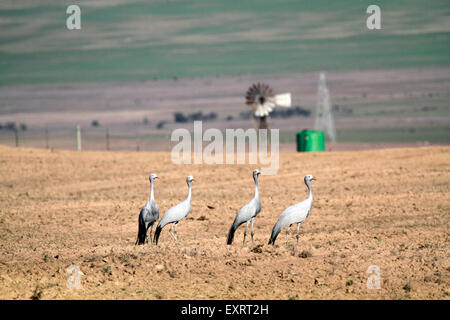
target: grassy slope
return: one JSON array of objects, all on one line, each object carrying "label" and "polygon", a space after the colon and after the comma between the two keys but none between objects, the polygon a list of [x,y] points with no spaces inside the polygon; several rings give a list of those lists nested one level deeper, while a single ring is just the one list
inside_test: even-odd
[{"label": "grassy slope", "polygon": [[79,1],[82,11],[82,31],[68,31],[65,27],[65,9],[69,3],[50,1],[48,6],[30,7],[25,1],[17,1],[14,8],[6,4],[0,5],[0,67],[2,71],[1,84],[79,81],[115,81],[140,80],[165,77],[183,77],[217,75],[233,75],[245,73],[267,73],[284,71],[342,70],[441,65],[449,65],[450,57],[448,14],[450,7],[447,1],[376,1],[382,9],[382,31],[370,31],[365,28],[366,7],[374,1],[285,1],[281,3],[270,1],[174,1],[139,1],[127,2],[118,0],[107,4],[90,1]]}]

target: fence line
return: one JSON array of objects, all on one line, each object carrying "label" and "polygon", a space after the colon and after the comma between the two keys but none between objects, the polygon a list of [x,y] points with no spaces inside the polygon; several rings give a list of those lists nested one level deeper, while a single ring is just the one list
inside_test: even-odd
[{"label": "fence line", "polygon": [[8,130],[4,129],[0,129],[0,144],[16,147],[30,147],[50,149],[83,150],[127,151],[170,151],[173,143],[170,140],[170,133],[155,133],[151,132],[141,133],[135,132],[121,128],[114,130],[108,127],[93,128],[89,127],[72,128],[50,128],[46,126],[42,128],[30,128],[26,130],[12,129]]},{"label": "fence line", "polygon": [[[29,147],[48,149],[79,150],[118,151],[166,151],[170,152],[179,141],[171,142],[171,133],[144,132],[135,130],[129,130],[122,128],[115,128],[114,130],[109,127],[80,127],[79,133],[77,127],[67,128],[50,128],[46,126],[42,128],[30,128],[25,131],[21,130],[14,131],[12,130],[0,130],[0,144],[12,146]],[[293,141],[284,141],[281,135],[281,142],[293,143]],[[210,143],[203,141],[204,147]]]}]

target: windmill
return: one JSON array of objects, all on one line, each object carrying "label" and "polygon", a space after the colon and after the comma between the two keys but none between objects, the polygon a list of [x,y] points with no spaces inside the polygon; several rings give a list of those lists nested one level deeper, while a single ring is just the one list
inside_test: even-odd
[{"label": "windmill", "polygon": [[329,91],[326,84],[325,73],[321,72],[319,78],[317,98],[316,112],[315,123],[315,129],[325,131],[326,135],[334,142],[336,139],[336,133],[332,114]]},{"label": "windmill", "polygon": [[268,129],[267,117],[274,108],[278,106],[283,107],[291,107],[291,94],[287,93],[275,95],[274,91],[269,85],[262,83],[253,84],[246,92],[246,104],[251,107],[252,112],[259,120],[258,129]]}]

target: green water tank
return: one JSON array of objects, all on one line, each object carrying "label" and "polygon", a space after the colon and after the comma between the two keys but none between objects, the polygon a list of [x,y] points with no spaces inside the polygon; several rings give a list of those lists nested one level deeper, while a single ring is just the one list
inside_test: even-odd
[{"label": "green water tank", "polygon": [[304,130],[297,133],[297,152],[310,152],[325,151],[325,137],[323,131],[313,130]]}]

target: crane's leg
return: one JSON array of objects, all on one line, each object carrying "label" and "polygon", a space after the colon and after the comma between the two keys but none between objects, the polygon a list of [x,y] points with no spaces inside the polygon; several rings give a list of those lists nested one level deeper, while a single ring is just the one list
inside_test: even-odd
[{"label": "crane's leg", "polygon": [[297,245],[298,245],[299,239],[299,231],[300,223],[297,223],[297,233],[296,237],[297,241]]},{"label": "crane's leg", "polygon": [[250,221],[251,220],[247,221],[246,226],[246,228],[244,232],[243,247],[245,244],[246,235],[249,225]]},{"label": "crane's leg", "polygon": [[172,229],[173,225],[171,224],[169,231],[169,233],[174,239],[176,242],[176,237],[175,236],[172,232]]},{"label": "crane's leg", "polygon": [[153,223],[150,227],[150,235],[149,239],[150,241],[150,245],[152,245],[153,241],[152,235]]},{"label": "crane's leg", "polygon": [[174,234],[176,242],[177,243],[178,243],[177,236],[177,230],[176,232],[177,227],[177,223],[175,223],[174,228]]},{"label": "crane's leg", "polygon": [[251,235],[252,245],[254,245],[254,238],[253,240],[254,234],[253,226],[254,222],[254,218],[252,218],[251,221]]},{"label": "crane's leg", "polygon": [[148,243],[148,227],[149,227],[147,223],[145,223],[145,227],[146,229],[144,243]]},{"label": "crane's leg", "polygon": [[288,245],[288,238],[291,226],[292,226],[292,224],[287,228],[286,235],[286,245]]}]

